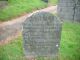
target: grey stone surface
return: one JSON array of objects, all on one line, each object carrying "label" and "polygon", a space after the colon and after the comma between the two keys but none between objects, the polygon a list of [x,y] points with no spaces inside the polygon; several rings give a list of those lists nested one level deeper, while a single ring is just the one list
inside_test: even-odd
[{"label": "grey stone surface", "polygon": [[75,22],[80,22],[80,16],[79,18],[80,14],[80,0],[59,0],[58,7],[58,14],[61,20],[66,21],[64,20]]},{"label": "grey stone surface", "polygon": [[23,34],[24,48],[24,52],[26,56],[52,56],[57,55],[59,48],[60,43],[61,29],[61,23],[57,17],[52,14],[48,12],[38,12],[36,13],[35,13],[26,19],[23,23]]},{"label": "grey stone surface", "polygon": [[0,9],[4,8],[8,5],[8,1],[6,0],[0,0]]}]

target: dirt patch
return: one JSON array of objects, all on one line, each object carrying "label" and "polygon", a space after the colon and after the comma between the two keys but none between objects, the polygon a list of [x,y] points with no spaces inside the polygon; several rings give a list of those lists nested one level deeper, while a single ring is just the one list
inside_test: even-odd
[{"label": "dirt patch", "polygon": [[11,36],[5,39],[6,40],[1,40],[0,43],[0,45],[4,45],[10,43],[12,40],[17,38],[20,34],[20,32],[17,32],[17,34],[16,32],[14,36]]}]

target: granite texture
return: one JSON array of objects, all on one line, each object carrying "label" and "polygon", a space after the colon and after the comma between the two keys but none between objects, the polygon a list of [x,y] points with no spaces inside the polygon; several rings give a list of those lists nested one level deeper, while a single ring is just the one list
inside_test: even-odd
[{"label": "granite texture", "polygon": [[58,7],[58,14],[61,20],[66,21],[79,22],[80,22],[80,16],[79,18],[80,14],[80,0],[59,0]]},{"label": "granite texture", "polygon": [[46,12],[39,12],[35,13],[31,16],[26,19],[23,23],[23,38],[24,44],[23,42],[24,46],[24,52],[26,56],[53,56],[57,54],[58,52],[59,47],[60,43],[61,31],[61,23],[58,18],[53,15],[53,14]]}]

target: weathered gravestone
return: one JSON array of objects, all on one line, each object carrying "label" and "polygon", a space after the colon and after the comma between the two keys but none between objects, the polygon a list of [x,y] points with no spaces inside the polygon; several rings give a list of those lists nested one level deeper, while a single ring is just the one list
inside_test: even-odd
[{"label": "weathered gravestone", "polygon": [[31,16],[26,19],[23,23],[23,33],[24,47],[25,55],[28,56],[53,56],[57,55],[60,43],[61,29],[61,23],[57,17],[56,17],[52,14],[48,12],[39,12],[35,13]]},{"label": "weathered gravestone", "polygon": [[61,20],[66,21],[64,20],[75,22],[80,22],[80,0],[59,0],[58,7],[58,14]]}]

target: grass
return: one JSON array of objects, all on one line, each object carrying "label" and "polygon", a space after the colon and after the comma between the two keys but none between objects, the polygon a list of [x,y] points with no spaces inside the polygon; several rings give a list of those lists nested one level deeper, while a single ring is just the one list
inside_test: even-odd
[{"label": "grass", "polygon": [[[80,60],[80,24],[78,23],[64,23],[63,26],[61,40],[60,53],[60,57],[59,55],[60,59],[61,60]],[[25,60],[23,56],[24,56],[22,46],[23,45],[22,42],[22,36],[19,36],[18,38],[14,40],[10,43],[6,45],[2,46],[0,46],[0,60]],[[39,58],[36,59],[38,60],[44,60],[44,59],[39,57]]]},{"label": "grass", "polygon": [[[47,4],[41,0],[8,0],[8,7],[7,5],[4,9],[0,9],[0,20],[1,22],[10,20],[16,17],[23,15],[23,14],[31,12],[35,10],[41,9],[47,6]],[[49,4],[54,5],[56,5],[58,1],[59,0],[50,0],[49,3]]]},{"label": "grass", "polygon": [[23,55],[24,57],[22,46],[22,37],[20,35],[18,38],[14,40],[10,43],[6,45],[0,46],[0,60],[23,60],[24,59]]},{"label": "grass", "polygon": [[46,7],[46,3],[45,3],[40,0],[8,0],[8,7],[7,5],[4,9],[0,9],[0,21],[6,21],[12,19],[14,17],[16,17],[22,15],[22,14],[32,12],[33,10],[40,9]]}]

